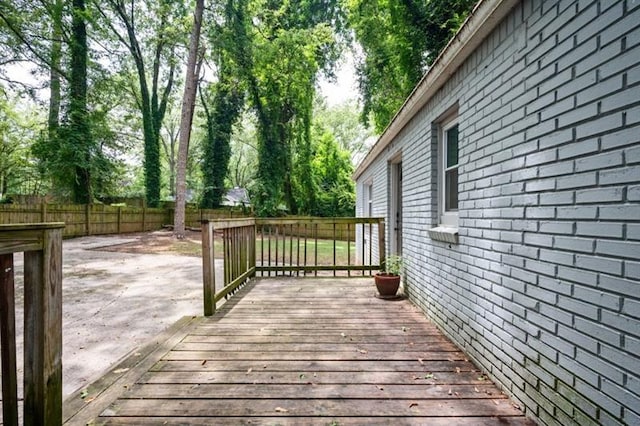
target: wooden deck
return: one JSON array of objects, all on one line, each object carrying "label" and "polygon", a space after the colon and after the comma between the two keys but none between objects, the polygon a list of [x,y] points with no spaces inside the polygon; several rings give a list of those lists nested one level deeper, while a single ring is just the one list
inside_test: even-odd
[{"label": "wooden deck", "polygon": [[68,424],[229,424],[302,424],[345,425],[349,424],[508,425],[534,424],[524,418],[522,412],[503,394],[407,300],[386,301],[377,299],[371,279],[270,279],[253,281],[210,318],[186,319],[144,350],[135,353],[84,392],[72,396],[65,404],[65,418]]}]

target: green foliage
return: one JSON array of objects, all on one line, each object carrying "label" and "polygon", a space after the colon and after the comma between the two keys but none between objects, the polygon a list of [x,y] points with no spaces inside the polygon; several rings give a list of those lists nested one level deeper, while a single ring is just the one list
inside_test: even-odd
[{"label": "green foliage", "polygon": [[359,61],[357,68],[361,96],[364,104],[362,118],[365,123],[373,119],[375,129],[379,134],[384,130],[400,107],[427,69],[457,30],[475,4],[477,0],[347,0],[349,15],[348,21],[363,49],[364,55]]},{"label": "green foliage", "polygon": [[[206,120],[206,137],[203,143],[203,155],[202,170],[204,181],[204,189],[201,202],[202,208],[214,208],[219,206],[225,191],[225,179],[227,175],[231,156],[231,138],[233,126],[239,118],[244,104],[244,93],[245,87],[237,60],[242,48],[237,41],[244,33],[242,15],[237,16],[234,1],[229,1],[225,4],[224,15],[224,24],[210,34],[211,42],[216,46],[215,50],[218,61],[218,82],[209,86],[208,96],[201,94],[202,102]],[[208,97],[214,99],[209,102]],[[211,102],[210,108],[207,103]]]},{"label": "green foliage", "polygon": [[[294,193],[292,153],[309,145],[312,110],[316,78],[319,72],[331,67],[335,43],[334,32],[326,21],[321,23],[312,12],[319,8],[319,4],[336,4],[331,2],[280,2],[255,1],[254,31],[251,35],[251,51],[256,53],[250,57],[248,78],[250,95],[258,120],[258,158],[257,183],[254,189],[254,197],[257,215],[276,215],[284,204],[292,214],[298,213],[298,207]],[[340,9],[336,6],[325,9],[329,11]]]},{"label": "green foliage", "polygon": [[316,206],[310,213],[317,216],[340,217],[355,216],[355,186],[351,177],[353,170],[349,152],[340,148],[335,138],[331,133],[324,131],[318,136],[315,154],[311,164],[313,177],[315,178],[316,188],[314,188],[317,200]]},{"label": "green foliage", "polygon": [[404,261],[402,257],[398,255],[391,255],[385,259],[383,267],[385,273],[392,275],[401,275],[404,269]]}]

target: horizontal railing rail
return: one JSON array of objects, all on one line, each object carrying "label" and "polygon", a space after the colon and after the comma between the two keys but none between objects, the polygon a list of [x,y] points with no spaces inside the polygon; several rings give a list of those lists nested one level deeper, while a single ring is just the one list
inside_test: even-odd
[{"label": "horizontal railing rail", "polygon": [[18,425],[17,371],[16,367],[15,284],[14,253],[24,252],[24,349],[24,424],[62,424],[62,236],[64,223],[43,223],[22,225],[0,225],[0,341],[2,364],[2,396],[3,424],[8,425]]}]

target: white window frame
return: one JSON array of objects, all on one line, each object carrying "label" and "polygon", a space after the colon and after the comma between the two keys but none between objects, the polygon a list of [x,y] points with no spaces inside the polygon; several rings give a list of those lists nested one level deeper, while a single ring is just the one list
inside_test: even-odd
[{"label": "white window frame", "polygon": [[[459,159],[460,137],[458,136],[458,163],[453,167],[446,168],[447,131],[458,125],[458,134],[459,136],[459,122],[457,114],[442,123],[438,137],[438,152],[439,156],[438,163],[438,206],[440,226],[451,228],[458,228],[458,209],[446,210],[446,172],[455,169],[459,169]],[[458,195],[459,193],[459,185],[458,187]]]},{"label": "white window frame", "polygon": [[365,209],[366,209],[365,214],[366,217],[373,217],[373,184],[374,183],[370,182],[365,184],[365,194],[366,194],[365,198],[366,202]]}]

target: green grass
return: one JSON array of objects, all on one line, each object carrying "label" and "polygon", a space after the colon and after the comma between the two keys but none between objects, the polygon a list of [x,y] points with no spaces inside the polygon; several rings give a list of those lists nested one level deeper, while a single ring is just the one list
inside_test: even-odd
[{"label": "green grass", "polygon": [[[272,263],[273,265],[276,255],[276,242],[277,244],[277,257],[278,263],[291,263],[295,264],[299,260],[300,264],[304,264],[305,248],[305,242],[304,238],[293,240],[292,244],[290,240],[285,241],[278,239],[272,238],[270,250]],[[306,265],[334,265],[334,244],[333,240],[318,240],[306,239]],[[335,241],[335,265],[348,265],[348,259],[347,253],[350,245],[350,264],[355,264],[355,242],[349,244],[345,241]],[[269,238],[265,238],[263,242],[259,238],[256,242],[256,255],[258,260],[263,259],[266,264],[269,257]],[[261,258],[261,250],[265,250]],[[315,261],[317,255],[317,264]]]}]

